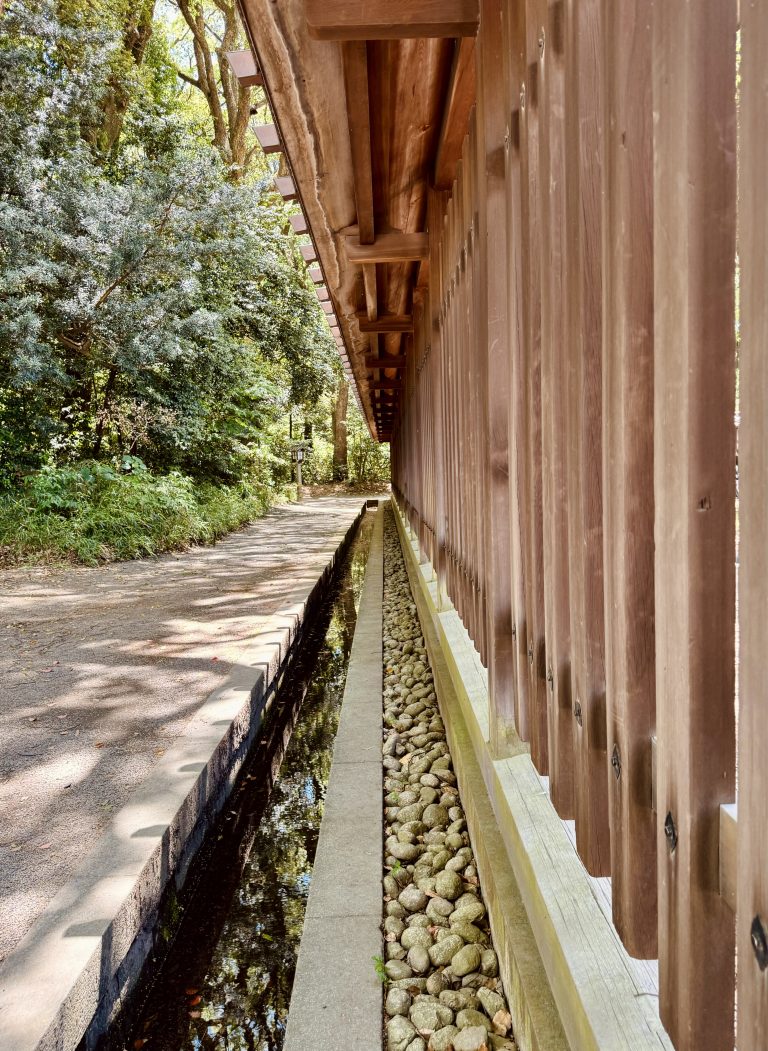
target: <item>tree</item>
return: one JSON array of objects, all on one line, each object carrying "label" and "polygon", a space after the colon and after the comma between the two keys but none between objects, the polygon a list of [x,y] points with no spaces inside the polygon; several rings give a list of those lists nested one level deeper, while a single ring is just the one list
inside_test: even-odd
[{"label": "tree", "polygon": [[248,140],[248,127],[251,110],[251,88],[242,86],[225,58],[225,53],[244,46],[245,34],[235,0],[216,0],[212,3],[205,3],[201,0],[173,0],[191,34],[194,71],[177,67],[179,77],[200,92],[205,100],[213,126],[213,144],[218,151],[233,181],[241,179],[246,175],[258,151],[257,142]]},{"label": "tree", "polygon": [[345,480],[347,476],[347,414],[349,391],[349,386],[345,379],[340,378],[332,411],[333,452],[333,477],[335,481]]}]

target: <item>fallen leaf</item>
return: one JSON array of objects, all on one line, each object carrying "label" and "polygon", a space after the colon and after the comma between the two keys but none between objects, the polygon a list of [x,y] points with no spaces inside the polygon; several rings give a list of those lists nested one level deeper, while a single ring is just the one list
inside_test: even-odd
[{"label": "fallen leaf", "polygon": [[165,749],[155,749],[154,754],[158,758],[163,756],[165,753]]},{"label": "fallen leaf", "polygon": [[201,1012],[199,1011],[189,1011],[189,1017],[193,1019],[199,1019],[201,1016]]},{"label": "fallen leaf", "polygon": [[134,1041],[133,1046],[136,1051],[138,1051],[148,1042],[146,1038],[139,1038]]},{"label": "fallen leaf", "polygon": [[211,656],[211,661],[214,662],[219,661],[220,658],[216,656],[212,657]]},{"label": "fallen leaf", "polygon": [[185,989],[185,991],[186,996],[191,996],[195,995],[198,991],[198,989],[196,988],[189,988]]},{"label": "fallen leaf", "polygon": [[95,747],[98,749],[104,748],[105,744],[104,742],[96,742]]},{"label": "fallen leaf", "polygon": [[203,997],[199,994],[193,996],[190,1000],[189,1006],[192,1007],[197,1006],[201,1001]]},{"label": "fallen leaf", "polygon": [[499,1010],[493,1017],[492,1022],[495,1033],[505,1036],[511,1026],[512,1022],[511,1014],[503,1010]]},{"label": "fallen leaf", "polygon": [[385,934],[385,941],[390,943],[397,940],[397,936],[392,932]]},{"label": "fallen leaf", "polygon": [[49,842],[49,843],[44,844],[39,847],[40,850],[45,850],[49,849],[52,845],[53,844]]}]

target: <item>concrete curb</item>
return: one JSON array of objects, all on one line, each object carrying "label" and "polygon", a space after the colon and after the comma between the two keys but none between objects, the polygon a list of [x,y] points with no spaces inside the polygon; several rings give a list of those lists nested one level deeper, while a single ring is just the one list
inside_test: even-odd
[{"label": "concrete curb", "polygon": [[183,886],[189,866],[230,793],[262,721],[280,673],[308,615],[320,599],[333,568],[346,549],[366,508],[365,502],[328,561],[317,563],[317,578],[304,599],[272,616],[265,625],[249,664],[235,667],[225,682],[201,705],[184,736],[170,749],[120,811],[72,880],[59,892],[4,965],[0,981],[0,1048],[6,1051],[74,1051],[85,1036],[87,1048],[93,1046],[132,991],[153,944],[153,930],[163,896]]},{"label": "concrete curb", "polygon": [[382,720],[382,692],[383,508],[381,504],[376,517],[345,687],[344,696],[288,1018],[285,1051],[347,1051],[351,1046],[380,1051],[382,1024],[382,986],[375,973],[373,958],[381,953],[383,835],[381,730]]}]

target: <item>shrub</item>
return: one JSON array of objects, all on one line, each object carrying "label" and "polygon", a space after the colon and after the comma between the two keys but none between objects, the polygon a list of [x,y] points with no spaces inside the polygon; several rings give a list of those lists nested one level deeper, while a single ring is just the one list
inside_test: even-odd
[{"label": "shrub", "polygon": [[155,476],[134,459],[127,474],[100,463],[86,462],[72,468],[46,468],[28,476],[20,493],[0,498],[0,555],[5,563],[33,563],[69,560],[88,564],[148,556],[198,543],[210,543],[264,513],[275,494],[269,487],[240,483],[229,487],[197,482],[178,472]]}]

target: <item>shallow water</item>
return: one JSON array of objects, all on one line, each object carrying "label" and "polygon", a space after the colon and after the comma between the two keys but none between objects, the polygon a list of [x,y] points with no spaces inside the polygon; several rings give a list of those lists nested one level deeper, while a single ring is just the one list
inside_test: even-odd
[{"label": "shallow water", "polygon": [[117,1022],[102,1048],[159,1051],[198,1049],[225,1051],[278,1051],[282,1048],[295,968],[354,629],[368,553],[373,517],[369,512],[364,519],[320,613],[306,633],[273,702],[270,714],[238,785],[195,871],[196,887],[184,910],[180,927],[155,982],[140,998],[142,1004]]}]

